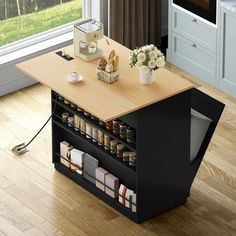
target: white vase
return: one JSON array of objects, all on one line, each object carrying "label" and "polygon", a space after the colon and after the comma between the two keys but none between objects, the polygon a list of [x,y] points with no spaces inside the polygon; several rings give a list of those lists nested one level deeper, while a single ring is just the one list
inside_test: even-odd
[{"label": "white vase", "polygon": [[153,71],[146,73],[142,70],[139,70],[139,75],[140,83],[145,85],[148,84],[152,84],[154,81],[154,71]]}]

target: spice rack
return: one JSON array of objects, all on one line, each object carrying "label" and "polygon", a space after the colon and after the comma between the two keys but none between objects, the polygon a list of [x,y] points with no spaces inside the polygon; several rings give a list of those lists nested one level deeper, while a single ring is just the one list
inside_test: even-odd
[{"label": "spice rack", "polygon": [[131,172],[135,174],[136,170],[136,168],[132,166],[131,166],[119,159],[114,155],[109,152],[102,147],[97,145],[90,139],[85,138],[85,135],[83,135],[77,132],[72,128],[67,126],[66,124],[61,121],[60,122],[60,117],[56,115],[54,115],[53,124],[64,130],[66,132],[73,136],[82,142],[86,143],[89,147],[93,148],[97,152],[104,156],[108,159],[112,161],[116,165],[121,168],[123,168],[130,172],[131,174]]},{"label": "spice rack", "polygon": [[[69,132],[72,132],[76,137],[76,135],[81,138],[89,142],[96,148],[103,152],[107,156],[114,159],[117,162],[121,163],[129,168],[135,172],[136,154],[136,149],[135,145],[127,142],[112,131],[108,131],[104,126],[100,125],[99,119],[91,119],[90,116],[86,116],[85,112],[79,112],[74,108],[69,105],[64,103],[62,100],[58,100],[59,94],[54,93],[55,98],[53,100],[54,104],[59,106],[61,109],[59,113],[64,109],[68,115],[72,115],[71,118],[74,119],[73,117],[76,116],[82,119],[85,123],[85,128],[86,128],[88,124],[91,130],[91,126],[92,127],[101,132],[103,137],[105,133],[109,140],[109,146],[106,146],[105,139],[103,144],[103,138],[102,139],[102,143],[98,141],[98,137],[96,137],[96,141],[94,141],[94,136],[93,138],[92,133],[88,134],[86,130],[82,132],[79,127],[75,130],[75,124],[70,124],[69,119],[63,120],[62,115],[65,114],[64,111],[61,116],[57,113],[58,114],[53,114],[54,119],[53,120],[58,126],[62,127]],[[118,155],[118,146],[122,146],[123,150],[120,151],[119,158]],[[113,148],[110,144],[115,141]],[[134,155],[130,158],[131,153]],[[122,155],[126,154],[126,158]],[[131,128],[133,129],[135,134],[135,129]],[[110,138],[112,139],[110,142]],[[135,136],[134,139],[135,141]]]},{"label": "spice rack", "polygon": [[136,172],[136,167],[130,165],[107,150],[102,146],[100,146],[92,141],[92,137],[86,139],[86,134],[82,134],[75,130],[73,126],[69,126],[67,122],[63,121],[61,114],[66,111],[72,115],[76,115],[85,120],[85,122],[101,130],[105,134],[109,135],[112,139],[116,139],[120,143],[124,144],[128,149],[135,152],[136,150],[136,144],[129,143],[124,139],[110,131],[107,130],[106,127],[100,125],[98,121],[94,120],[73,108],[69,105],[65,104],[63,100],[58,99],[58,94],[52,91],[52,104],[53,116],[52,120],[53,140],[53,161],[57,170],[65,175],[110,205],[118,210],[123,214],[136,222],[137,217],[137,213],[121,204],[118,199],[114,199],[99,189],[97,187],[82,176],[73,171],[61,163],[60,162],[61,157],[59,154],[59,146],[60,142],[65,140],[79,149],[90,154],[98,159],[101,167],[106,169],[119,178],[120,182],[129,188],[136,191],[136,181],[137,177]]},{"label": "spice rack", "polygon": [[[129,143],[104,127],[100,125],[98,121],[94,120],[80,112],[58,99],[58,94],[52,91],[52,110],[54,111],[52,123],[53,147],[53,160],[56,169],[120,212],[136,222],[141,222],[169,209],[177,206],[185,202],[190,193],[190,188],[222,112],[223,108],[222,104],[195,89],[192,89],[167,99],[121,117],[119,119],[136,130],[136,143]],[[120,179],[120,182],[134,191],[137,195],[137,212],[133,212],[120,203],[117,199],[113,199],[81,176],[60,163],[59,146],[60,142],[66,140],[75,147],[95,157],[99,160],[100,166],[108,170]],[[131,166],[92,141],[81,134],[62,120],[61,114],[66,111],[72,115],[76,115],[83,119],[89,124],[101,130],[112,138],[123,144],[131,150],[137,152],[137,156],[136,167]],[[212,123],[205,138],[195,162],[191,164],[189,160],[190,152],[190,133],[191,107],[205,114],[212,119]]]},{"label": "spice rack", "polygon": [[98,121],[93,120],[87,116],[86,117],[83,113],[79,112],[72,108],[68,105],[67,105],[62,101],[57,99],[58,94],[54,93],[55,94],[55,98],[52,99],[53,103],[54,103],[61,107],[66,111],[67,111],[71,114],[76,115],[83,119],[87,123],[88,123],[93,126],[101,130],[102,130],[102,132],[108,135],[113,139],[117,140],[120,143],[124,144],[127,148],[131,150],[136,151],[136,144],[126,142],[125,140],[120,138],[121,137],[115,134],[111,131],[108,131],[107,129],[100,125]]}]

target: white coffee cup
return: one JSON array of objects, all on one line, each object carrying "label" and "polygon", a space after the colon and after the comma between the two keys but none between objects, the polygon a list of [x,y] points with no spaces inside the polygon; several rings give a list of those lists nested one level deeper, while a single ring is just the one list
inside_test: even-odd
[{"label": "white coffee cup", "polygon": [[83,41],[80,42],[80,47],[82,48],[86,48],[87,47],[87,43]]},{"label": "white coffee cup", "polygon": [[77,82],[79,78],[79,74],[76,72],[72,72],[72,73],[68,75],[67,80],[69,82]]},{"label": "white coffee cup", "polygon": [[89,45],[88,48],[89,53],[91,54],[96,53],[97,47],[94,45]]}]

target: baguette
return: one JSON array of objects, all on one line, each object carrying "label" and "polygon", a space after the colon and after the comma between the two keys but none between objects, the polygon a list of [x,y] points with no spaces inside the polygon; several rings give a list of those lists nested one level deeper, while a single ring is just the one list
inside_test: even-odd
[{"label": "baguette", "polygon": [[112,50],[109,55],[108,61],[110,61],[114,59],[115,55],[116,55],[115,50]]},{"label": "baguette", "polygon": [[117,71],[118,70],[119,60],[119,56],[115,56],[115,58],[113,60],[113,65],[114,71]]}]

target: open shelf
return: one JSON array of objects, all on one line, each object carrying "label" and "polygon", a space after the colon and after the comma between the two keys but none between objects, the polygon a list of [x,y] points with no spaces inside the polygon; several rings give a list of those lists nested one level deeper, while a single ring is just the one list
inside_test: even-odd
[{"label": "open shelf", "polygon": [[[125,116],[119,118],[136,129],[136,145],[130,144],[102,126],[96,121],[58,100],[56,93],[52,92],[52,111],[54,112],[52,121],[53,151],[53,160],[57,170],[74,181],[87,190],[135,222],[140,223],[179,205],[183,204],[187,199],[190,193],[190,189],[218,122],[224,108],[223,104],[203,93],[195,89],[191,89],[162,101],[143,108],[136,112],[131,113]],[[130,209],[121,204],[119,200],[111,198],[86,179],[79,175],[60,163],[60,156],[56,155],[60,150],[60,142],[65,140],[73,146],[93,156],[99,161],[99,165],[117,177],[123,185],[132,190],[136,193],[137,212],[133,213]],[[64,111],[80,117],[90,124],[124,145],[132,151],[137,153],[136,167],[131,166],[94,142],[62,121],[61,115]],[[191,120],[191,108],[212,120],[201,145],[200,149],[194,162],[190,162]]]},{"label": "open shelf", "polygon": [[102,130],[102,132],[114,139],[118,141],[119,143],[123,144],[129,149],[132,151],[136,151],[136,145],[134,144],[129,143],[125,140],[120,138],[120,136],[115,134],[114,133],[109,131],[105,128],[103,126],[99,125],[98,121],[93,120],[87,116],[86,117],[83,113],[79,112],[76,110],[65,104],[63,104],[65,103],[54,98],[53,101],[53,102],[61,107],[65,110],[74,115],[76,115],[85,120],[86,123],[88,123],[93,126],[101,130]]},{"label": "open shelf", "polygon": [[91,148],[95,149],[97,153],[99,153],[101,157],[101,158],[105,158],[109,160],[112,163],[110,164],[116,165],[117,168],[122,169],[122,171],[124,171],[129,172],[127,173],[132,176],[130,177],[134,179],[136,178],[136,168],[129,165],[124,162],[116,157],[116,156],[112,154],[108,151],[103,148],[104,147],[99,146],[90,139],[88,139],[83,135],[76,131],[72,128],[68,126],[67,126],[61,121],[60,121],[53,119],[53,124],[54,124],[61,128],[65,131],[71,134],[78,139],[84,142]]},{"label": "open shelf", "polygon": [[94,195],[108,204],[112,207],[116,209],[123,214],[131,219],[135,221],[137,220],[137,214],[133,212],[128,208],[127,208],[118,201],[118,199],[114,199],[98,188],[97,187],[82,176],[72,171],[61,163],[54,163],[55,165],[56,170],[63,174],[72,180],[77,183],[82,187]]}]

